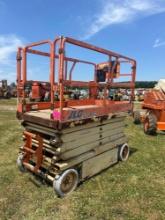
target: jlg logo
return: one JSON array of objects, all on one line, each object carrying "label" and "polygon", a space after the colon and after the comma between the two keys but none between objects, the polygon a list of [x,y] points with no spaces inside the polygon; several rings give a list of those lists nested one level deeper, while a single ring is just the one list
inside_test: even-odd
[{"label": "jlg logo", "polygon": [[69,115],[68,119],[72,119],[81,118],[83,115],[83,111],[81,110],[79,111],[71,111],[70,115]]},{"label": "jlg logo", "polygon": [[97,115],[96,114],[95,112],[86,112],[82,110],[79,111],[71,111],[68,117],[68,120],[78,119],[79,118],[83,119],[87,118],[91,118]]}]

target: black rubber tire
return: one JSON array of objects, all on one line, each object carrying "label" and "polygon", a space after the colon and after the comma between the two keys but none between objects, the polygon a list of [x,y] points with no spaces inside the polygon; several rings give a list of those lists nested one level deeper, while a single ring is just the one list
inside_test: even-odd
[{"label": "black rubber tire", "polygon": [[130,151],[129,147],[127,143],[124,144],[119,147],[118,158],[119,160],[124,162],[125,161],[129,158]]},{"label": "black rubber tire", "polygon": [[[77,186],[79,181],[79,176],[77,170],[73,169],[67,169],[69,170],[65,170],[61,175],[57,175],[54,180],[53,183],[53,187],[58,196],[63,197],[67,195],[76,189]],[[65,186],[68,184],[72,184],[68,187],[70,188],[64,188],[63,186],[67,187]],[[70,183],[70,179],[69,175],[72,175],[71,181]],[[69,183],[67,179],[67,178],[69,177]]]},{"label": "black rubber tire", "polygon": [[155,113],[150,112],[146,117],[144,121],[144,133],[150,135],[155,135],[157,130],[157,119],[155,115],[153,114]]},{"label": "black rubber tire", "polygon": [[17,160],[17,165],[20,171],[22,172],[26,172],[26,170],[24,166],[23,165],[22,161],[24,157],[24,155],[23,154],[19,154]]},{"label": "black rubber tire", "polygon": [[134,120],[134,124],[140,124],[141,122],[140,111],[134,111],[133,116]]}]

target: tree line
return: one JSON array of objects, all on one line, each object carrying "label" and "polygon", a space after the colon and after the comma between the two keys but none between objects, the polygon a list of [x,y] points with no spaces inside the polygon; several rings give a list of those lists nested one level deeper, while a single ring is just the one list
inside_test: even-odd
[{"label": "tree line", "polygon": [[[152,88],[156,85],[154,84],[157,84],[157,81],[136,81],[135,83],[135,87],[138,88]],[[12,87],[16,87],[16,82],[15,84],[14,82],[9,85]],[[86,89],[84,88],[82,87],[82,89]]]},{"label": "tree line", "polygon": [[138,88],[153,88],[157,83],[157,81],[136,81],[135,83],[135,87]]}]

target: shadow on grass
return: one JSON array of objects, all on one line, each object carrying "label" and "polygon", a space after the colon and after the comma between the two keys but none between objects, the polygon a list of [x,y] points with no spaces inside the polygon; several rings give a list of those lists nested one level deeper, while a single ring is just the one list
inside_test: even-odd
[{"label": "shadow on grass", "polygon": [[[47,180],[44,179],[40,176],[33,174],[29,172],[29,179],[36,187],[40,187],[44,185],[51,186],[51,184],[45,181]],[[106,168],[95,174],[93,176],[87,177],[79,182],[78,187],[82,187],[80,186],[82,185],[86,182],[90,180],[92,178],[94,178],[101,174],[106,172],[109,168],[113,168],[113,166],[117,165],[120,161],[119,159],[118,161],[113,164],[112,164]],[[135,149],[137,148],[130,147],[130,153],[129,157],[130,157],[139,150]]]},{"label": "shadow on grass", "polygon": [[[120,162],[121,162],[119,159],[118,161],[113,164],[112,164],[106,168],[102,170],[94,175],[90,177],[87,177],[78,184],[78,186],[82,186],[80,185],[84,184],[84,182],[88,181],[92,178],[94,178],[101,174],[106,172],[106,171],[110,169],[108,168],[113,168],[115,166]],[[135,149],[137,148],[130,147],[130,152],[129,157],[130,157],[139,150]]]},{"label": "shadow on grass", "polygon": [[136,148],[130,147],[130,156],[131,156],[139,150]]}]

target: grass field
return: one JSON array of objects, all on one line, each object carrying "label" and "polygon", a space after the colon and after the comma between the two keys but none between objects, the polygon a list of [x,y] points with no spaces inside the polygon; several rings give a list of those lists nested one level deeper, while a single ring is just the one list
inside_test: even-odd
[{"label": "grass field", "polygon": [[141,220],[145,219],[154,220],[165,220],[165,134],[161,133],[154,137],[144,135],[143,130],[141,126],[135,126],[129,117],[126,122],[127,125],[125,131],[129,139],[129,144],[131,148],[131,155],[128,161],[124,163],[120,163],[104,171],[100,174],[90,179],[79,186],[77,190],[67,197],[62,199],[56,197],[51,186],[41,185],[39,188],[30,181],[30,174],[21,174],[18,170],[16,164],[18,149],[21,144],[21,134],[22,130],[20,125],[15,116],[15,110],[5,110],[3,106],[15,106],[15,100],[5,101],[0,102],[0,220],[20,220],[18,219],[35,220],[42,219],[47,220],[73,220],[88,219],[93,220],[97,219],[102,220],[106,219],[109,220],[113,219],[122,220]]}]

